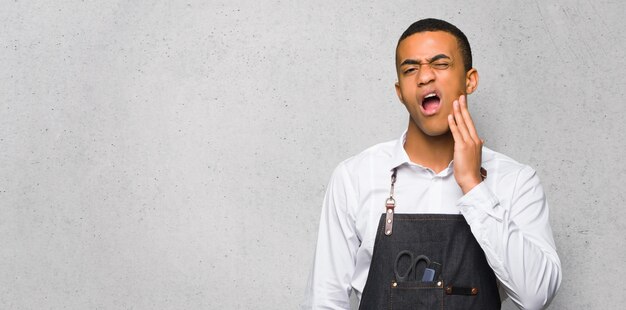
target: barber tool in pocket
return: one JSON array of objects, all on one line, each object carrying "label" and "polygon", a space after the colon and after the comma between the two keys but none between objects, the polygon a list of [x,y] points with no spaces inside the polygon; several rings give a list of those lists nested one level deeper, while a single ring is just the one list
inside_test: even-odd
[{"label": "barber tool in pocket", "polygon": [[414,255],[411,251],[405,250],[398,253],[395,260],[394,267],[394,272],[396,277],[396,281],[401,282],[415,282],[419,281],[424,282],[430,282],[435,281],[440,274],[441,270],[441,264],[432,261],[425,255]]}]

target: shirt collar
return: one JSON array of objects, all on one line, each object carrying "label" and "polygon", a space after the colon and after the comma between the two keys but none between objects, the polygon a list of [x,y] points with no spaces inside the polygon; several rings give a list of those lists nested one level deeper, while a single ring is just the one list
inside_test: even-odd
[{"label": "shirt collar", "polygon": [[404,146],[406,139],[407,130],[406,129],[398,139],[397,139],[391,154],[391,159],[389,163],[389,167],[388,167],[390,171],[404,164],[410,163],[410,160],[404,148]]},{"label": "shirt collar", "polygon": [[[412,163],[404,147],[406,140],[407,129],[406,131],[405,129],[400,138],[396,140],[394,147],[392,151],[391,158],[388,168],[390,171],[403,165],[408,165]],[[446,169],[438,174],[443,175],[447,175],[453,172],[453,161],[451,161]],[[413,163],[413,165],[420,167],[426,170],[431,170],[418,164]]]}]

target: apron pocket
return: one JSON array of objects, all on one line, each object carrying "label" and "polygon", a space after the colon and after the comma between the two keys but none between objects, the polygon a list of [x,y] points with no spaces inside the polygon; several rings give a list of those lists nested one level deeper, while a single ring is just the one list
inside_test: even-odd
[{"label": "apron pocket", "polygon": [[389,309],[438,309],[443,307],[443,300],[444,290],[442,281],[428,282],[397,282],[393,281],[391,285],[389,305]]}]

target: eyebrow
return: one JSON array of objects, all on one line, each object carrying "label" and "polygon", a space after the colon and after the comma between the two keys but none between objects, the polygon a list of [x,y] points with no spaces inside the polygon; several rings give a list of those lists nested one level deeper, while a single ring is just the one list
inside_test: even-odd
[{"label": "eyebrow", "polygon": [[[427,63],[431,63],[440,59],[451,59],[450,57],[444,54],[438,54],[429,59],[425,59],[427,60]],[[400,65],[400,66],[407,65],[417,65],[421,64],[418,60],[412,59],[405,59]]]}]

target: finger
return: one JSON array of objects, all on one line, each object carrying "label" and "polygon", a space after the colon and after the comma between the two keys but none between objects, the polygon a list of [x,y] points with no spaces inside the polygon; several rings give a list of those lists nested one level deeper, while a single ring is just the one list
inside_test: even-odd
[{"label": "finger", "polygon": [[448,117],[448,121],[450,130],[453,136],[454,141],[457,142],[462,142],[463,140],[456,124],[454,120],[454,118],[452,114],[449,114]]},{"label": "finger", "polygon": [[472,119],[467,106],[466,96],[462,95],[459,99],[460,110],[463,117],[468,130],[468,132],[472,139],[478,144],[481,140],[479,137]]},{"label": "finger", "polygon": [[463,139],[463,141],[466,141],[473,140],[470,135],[469,133],[463,117],[460,110],[460,106],[458,100],[453,101],[453,109],[456,123],[459,131]]}]

